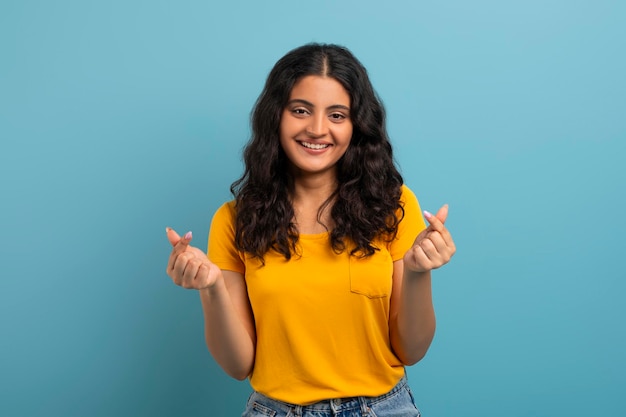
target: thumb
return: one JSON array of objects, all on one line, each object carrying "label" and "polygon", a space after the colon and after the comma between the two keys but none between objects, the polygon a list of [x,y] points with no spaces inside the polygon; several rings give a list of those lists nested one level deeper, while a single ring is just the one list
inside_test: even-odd
[{"label": "thumb", "polygon": [[166,231],[167,237],[169,241],[172,246],[175,246],[182,240],[187,244],[191,241],[192,237],[192,232],[188,232],[181,238],[177,232],[173,229],[169,227],[166,227]]},{"label": "thumb", "polygon": [[430,224],[429,228],[425,230],[432,229],[441,232],[445,229],[444,223],[447,217],[448,213],[448,205],[446,204],[440,208],[436,215],[431,214],[427,211],[424,211],[424,215],[426,219]]}]

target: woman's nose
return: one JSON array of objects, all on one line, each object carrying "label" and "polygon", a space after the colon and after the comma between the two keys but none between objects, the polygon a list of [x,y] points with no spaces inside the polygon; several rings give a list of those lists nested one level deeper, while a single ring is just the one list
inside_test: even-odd
[{"label": "woman's nose", "polygon": [[326,117],[322,116],[315,115],[310,118],[310,122],[307,127],[306,133],[312,137],[318,137],[325,136],[328,130]]}]

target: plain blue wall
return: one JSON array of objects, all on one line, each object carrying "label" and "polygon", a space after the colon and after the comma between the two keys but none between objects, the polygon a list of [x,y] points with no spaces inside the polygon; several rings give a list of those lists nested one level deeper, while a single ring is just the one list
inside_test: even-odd
[{"label": "plain blue wall", "polygon": [[626,128],[626,5],[620,1],[373,1],[263,2],[159,1],[5,0],[0,3],[0,416],[238,416],[250,390],[248,384],[230,380],[213,362],[204,346],[198,294],[175,287],[164,272],[169,251],[164,226],[195,231],[195,243],[205,249],[210,216],[229,195],[228,186],[241,173],[240,151],[248,136],[248,114],[273,63],[291,48],[312,40],[348,45],[364,63],[389,112],[389,129],[406,182],[415,190],[424,208],[434,210],[447,201],[451,208],[449,222],[459,248],[453,263],[435,274],[434,291],[439,323],[437,335],[427,358],[409,370],[410,382],[425,417],[622,415],[626,376],[624,233]]}]

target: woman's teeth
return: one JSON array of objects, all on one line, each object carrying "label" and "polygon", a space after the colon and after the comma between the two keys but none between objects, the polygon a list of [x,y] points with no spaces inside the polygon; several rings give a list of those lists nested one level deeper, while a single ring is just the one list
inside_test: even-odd
[{"label": "woman's teeth", "polygon": [[316,144],[305,142],[300,142],[302,146],[303,146],[310,149],[318,150],[326,148],[330,146],[329,144]]}]

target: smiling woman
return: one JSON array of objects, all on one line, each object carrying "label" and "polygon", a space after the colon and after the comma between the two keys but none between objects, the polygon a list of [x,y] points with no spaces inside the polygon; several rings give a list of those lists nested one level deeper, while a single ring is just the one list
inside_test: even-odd
[{"label": "smiling woman", "polygon": [[223,205],[214,215],[209,238],[208,256],[190,245],[191,231],[181,238],[173,229],[166,230],[173,249],[166,269],[176,285],[199,291],[204,311],[206,344],[219,365],[236,379],[248,378],[255,391],[248,401],[244,416],[349,416],[357,412],[365,416],[420,416],[405,376],[405,366],[417,363],[426,353],[434,336],[435,322],[431,291],[431,270],[448,263],[456,248],[446,227],[447,205],[435,215],[423,212],[431,225],[426,227],[415,195],[404,183],[393,162],[392,149],[385,130],[385,114],[363,66],[347,49],[333,45],[309,44],[287,53],[273,68],[253,112],[252,137],[244,152],[245,172],[230,188],[236,199]]},{"label": "smiling woman", "polygon": [[296,83],[291,92],[289,101],[283,112],[280,127],[280,144],[288,159],[293,175],[305,181],[313,175],[317,181],[333,185],[336,177],[336,164],[346,151],[350,143],[353,129],[350,117],[350,97],[342,85],[333,78],[318,76],[306,76]]}]

